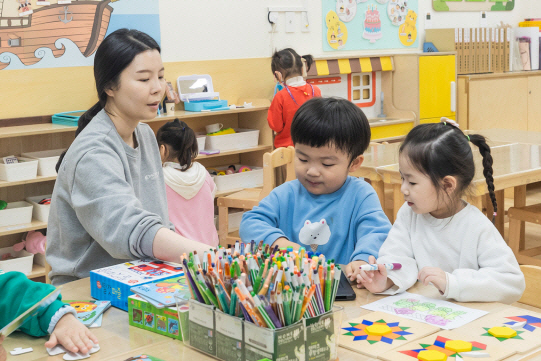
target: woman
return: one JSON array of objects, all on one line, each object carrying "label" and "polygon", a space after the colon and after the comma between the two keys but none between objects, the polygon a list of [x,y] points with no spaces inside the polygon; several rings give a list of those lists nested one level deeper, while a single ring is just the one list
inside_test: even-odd
[{"label": "woman", "polygon": [[160,47],[149,35],[136,30],[120,29],[107,36],[97,50],[94,62],[94,74],[99,101],[79,119],[76,139],[57,164],[58,177],[54,187],[49,218],[47,254],[47,260],[52,268],[50,277],[53,284],[58,285],[89,276],[90,270],[121,263],[128,259],[152,257],[168,261],[178,262],[180,255],[184,252],[208,250],[209,246],[185,238],[173,232],[169,221],[164,178],[161,167],[160,155],[155,136],[150,127],[138,122],[154,118],[165,91],[164,69],[160,54]]}]

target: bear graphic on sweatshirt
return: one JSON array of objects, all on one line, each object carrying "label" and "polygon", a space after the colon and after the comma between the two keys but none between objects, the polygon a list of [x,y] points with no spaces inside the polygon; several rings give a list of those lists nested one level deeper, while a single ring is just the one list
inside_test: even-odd
[{"label": "bear graphic on sweatshirt", "polygon": [[330,239],[331,235],[331,231],[329,225],[325,219],[321,219],[319,222],[311,223],[310,220],[306,220],[303,227],[300,231],[299,236],[299,241],[305,245],[309,245],[314,252],[316,252],[318,246],[326,244]]}]

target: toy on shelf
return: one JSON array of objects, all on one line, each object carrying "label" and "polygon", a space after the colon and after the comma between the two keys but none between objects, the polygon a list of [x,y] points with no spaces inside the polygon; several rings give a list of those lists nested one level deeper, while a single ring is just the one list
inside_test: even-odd
[{"label": "toy on shelf", "polygon": [[200,75],[180,76],[177,79],[177,88],[180,99],[184,102],[184,106],[186,111],[202,112],[207,111],[213,111],[230,110],[226,100],[221,100],[219,96],[219,92],[214,92],[211,76],[207,74]]},{"label": "toy on shelf", "polygon": [[21,251],[21,250],[25,249],[29,252],[35,254],[45,254],[45,250],[47,239],[41,232],[37,231],[31,231],[27,233],[27,234],[24,240],[18,243],[13,245],[13,250],[17,252]]},{"label": "toy on shelf", "polygon": [[232,128],[225,128],[212,133],[209,133],[206,135],[211,136],[217,136],[229,134],[236,134],[236,131]]},{"label": "toy on shelf", "polygon": [[3,200],[0,200],[0,210],[3,210],[7,208],[7,202]]},{"label": "toy on shelf", "polygon": [[212,175],[222,176],[225,175],[230,175],[236,173],[240,173],[252,171],[251,167],[246,166],[242,166],[238,168],[240,169],[237,171],[235,165],[230,165],[227,170],[219,170],[215,168],[207,168],[207,171]]}]

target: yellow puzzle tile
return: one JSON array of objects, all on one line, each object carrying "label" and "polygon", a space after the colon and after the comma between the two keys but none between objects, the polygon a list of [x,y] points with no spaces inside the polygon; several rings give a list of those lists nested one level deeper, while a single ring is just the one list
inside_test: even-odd
[{"label": "yellow puzzle tile", "polygon": [[365,328],[366,333],[369,335],[383,336],[392,332],[391,328],[389,326],[381,324],[375,323],[374,324],[369,326]]},{"label": "yellow puzzle tile", "polygon": [[418,360],[423,361],[445,361],[447,360],[447,356],[446,354],[439,351],[433,350],[425,350],[418,353]]},{"label": "yellow puzzle tile", "polygon": [[464,352],[471,351],[473,346],[470,342],[463,341],[459,340],[450,340],[452,341],[447,341],[445,344],[445,349],[453,351],[458,353],[460,352]]},{"label": "yellow puzzle tile", "polygon": [[505,326],[501,327],[493,327],[488,330],[488,333],[495,337],[500,338],[511,338],[516,336],[518,332],[508,327]]}]

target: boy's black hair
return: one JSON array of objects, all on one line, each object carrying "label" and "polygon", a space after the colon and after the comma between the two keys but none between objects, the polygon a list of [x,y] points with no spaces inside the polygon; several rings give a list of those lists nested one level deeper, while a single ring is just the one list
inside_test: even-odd
[{"label": "boy's black hair", "polygon": [[159,146],[163,145],[166,146],[169,152],[169,159],[173,158],[177,160],[181,167],[181,171],[185,171],[191,167],[192,163],[198,155],[198,146],[195,132],[184,122],[176,118],[175,120],[164,124],[158,131],[156,137]]},{"label": "boy's black hair", "polygon": [[325,98],[315,97],[305,102],[297,111],[294,116],[291,127],[291,136],[294,144],[298,143],[317,148],[328,145],[332,145],[350,156],[350,162],[365,152],[369,145],[371,136],[371,131],[367,118],[361,109],[350,101],[340,98],[329,97]]},{"label": "boy's black hair", "polygon": [[406,155],[410,164],[422,173],[428,176],[438,191],[442,189],[441,180],[446,176],[453,176],[458,180],[456,197],[452,201],[458,201],[473,180],[475,173],[475,167],[472,150],[468,141],[478,147],[483,159],[483,170],[495,214],[498,210],[496,201],[492,166],[493,162],[490,149],[484,136],[477,134],[466,135],[457,127],[445,122],[438,123],[418,125],[409,132],[400,148],[400,154]]}]

